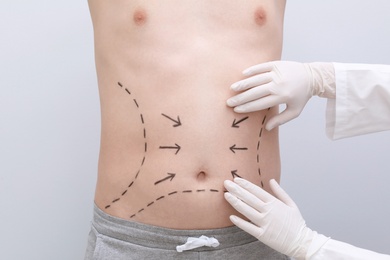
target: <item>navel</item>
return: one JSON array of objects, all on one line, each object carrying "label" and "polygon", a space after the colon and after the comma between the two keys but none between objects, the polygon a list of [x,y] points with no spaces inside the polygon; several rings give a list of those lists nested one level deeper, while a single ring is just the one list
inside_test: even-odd
[{"label": "navel", "polygon": [[266,12],[264,8],[263,7],[259,7],[255,10],[254,17],[255,23],[260,26],[261,26],[265,25],[267,18]]},{"label": "navel", "polygon": [[146,11],[144,9],[140,8],[139,8],[137,9],[136,9],[133,15],[133,20],[135,24],[140,26],[146,23],[147,17]]},{"label": "navel", "polygon": [[206,173],[204,171],[200,171],[197,175],[197,180],[202,181],[203,179],[204,181],[206,177]]}]

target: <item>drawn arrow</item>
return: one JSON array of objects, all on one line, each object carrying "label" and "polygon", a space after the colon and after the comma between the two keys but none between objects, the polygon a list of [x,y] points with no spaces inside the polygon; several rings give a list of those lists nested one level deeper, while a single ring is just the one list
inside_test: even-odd
[{"label": "drawn arrow", "polygon": [[233,178],[237,177],[241,178],[242,177],[237,174],[237,170],[233,170],[232,172],[231,170],[231,173],[233,177]]},{"label": "drawn arrow", "polygon": [[236,122],[236,119],[234,119],[234,120],[231,127],[238,128],[240,127],[237,125],[249,118],[248,116],[246,117],[245,117],[241,119]]},{"label": "drawn arrow", "polygon": [[230,149],[234,154],[235,152],[235,150],[248,150],[248,148],[242,147],[243,148],[238,147],[237,148],[235,143],[234,145],[230,147]]},{"label": "drawn arrow", "polygon": [[176,123],[172,126],[175,127],[181,126],[181,122],[179,116],[177,116],[177,120],[174,119],[164,114],[161,115],[163,116]]},{"label": "drawn arrow", "polygon": [[170,179],[170,181],[172,181],[176,174],[174,173],[168,173],[169,176],[162,179],[154,183],[154,185],[156,185],[162,182],[166,181]]},{"label": "drawn arrow", "polygon": [[163,149],[176,149],[176,153],[174,154],[176,154],[180,151],[181,147],[179,145],[175,143],[175,146],[161,146],[158,148]]}]

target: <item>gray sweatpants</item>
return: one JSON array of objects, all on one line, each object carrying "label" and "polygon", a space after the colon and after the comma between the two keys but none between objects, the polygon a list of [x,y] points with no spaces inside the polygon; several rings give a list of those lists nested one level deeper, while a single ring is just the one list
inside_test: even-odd
[{"label": "gray sweatpants", "polygon": [[[102,211],[95,206],[91,229],[88,240],[88,244],[85,257],[85,260],[130,260],[135,259],[146,260],[159,259],[157,260],[172,259],[183,259],[187,260],[198,259],[221,259],[225,260],[242,259],[250,260],[253,259],[265,259],[270,260],[289,259],[288,257],[277,252],[263,244],[253,237],[236,227],[232,227],[208,230],[177,230],[164,228],[142,224],[114,217],[107,214]],[[215,247],[209,247],[205,246],[181,252],[176,252],[176,246],[185,244],[188,237],[200,237],[202,235],[219,240],[219,246]]]}]

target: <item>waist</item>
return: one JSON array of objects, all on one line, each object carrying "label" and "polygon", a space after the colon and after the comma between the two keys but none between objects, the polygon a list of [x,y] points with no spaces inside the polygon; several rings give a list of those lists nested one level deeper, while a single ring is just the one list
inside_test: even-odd
[{"label": "waist", "polygon": [[159,114],[161,121],[166,123],[162,129],[152,127],[147,125],[148,112],[144,114],[143,122],[139,119],[140,128],[136,138],[110,146],[109,141],[102,141],[102,145],[99,164],[99,175],[96,196],[96,203],[109,214],[122,218],[148,224],[165,227],[182,229],[219,228],[231,225],[228,217],[232,214],[237,214],[224,199],[223,195],[224,191],[223,181],[238,176],[249,180],[267,189],[269,179],[274,178],[278,179],[280,174],[277,132],[268,132],[264,130],[264,123],[267,115],[267,111],[247,115],[243,115],[226,120],[230,124],[223,126],[219,123],[209,124],[195,131],[196,124],[190,123],[186,126],[186,122],[197,121],[179,115],[180,125],[176,116],[168,117],[164,114]]},{"label": "waist", "polygon": [[[254,237],[236,227],[230,227],[218,229],[202,230],[181,230],[164,228],[125,220],[111,216],[107,214],[95,205],[92,226],[101,234],[124,241],[133,243],[150,248],[156,248],[170,250],[174,250],[177,245],[185,243],[188,237],[198,237],[203,235],[217,238],[220,243],[219,249],[228,248],[256,241]],[[197,251],[212,250],[209,248],[202,248]]]},{"label": "waist", "polygon": [[223,181],[238,175],[268,189],[268,179],[273,178],[279,179],[279,156],[277,131],[268,132],[263,128],[267,118],[276,112],[276,108],[249,114],[237,114],[225,105],[225,101],[229,95],[222,85],[219,89],[207,89],[203,87],[197,90],[194,84],[187,85],[187,91],[182,90],[172,91],[163,91],[155,86],[142,86],[135,84],[128,85],[122,82],[114,82],[108,91],[101,91],[102,107],[102,133],[99,163],[99,175],[95,200],[98,206],[110,214],[118,217],[143,223],[165,227],[183,229],[218,228],[231,225],[229,214],[237,214],[223,198]]}]

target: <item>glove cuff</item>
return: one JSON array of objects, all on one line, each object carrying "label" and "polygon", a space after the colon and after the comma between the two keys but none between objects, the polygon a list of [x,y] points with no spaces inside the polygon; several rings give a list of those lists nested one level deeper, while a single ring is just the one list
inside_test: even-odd
[{"label": "glove cuff", "polygon": [[330,238],[323,235],[319,234],[315,231],[313,231],[309,228],[305,226],[301,232],[301,235],[299,236],[299,240],[292,244],[298,245],[296,247],[295,245],[295,250],[288,254],[290,256],[297,260],[308,260],[317,252],[321,249],[321,248]]},{"label": "glove cuff", "polygon": [[327,237],[314,231],[314,236],[309,246],[305,259],[308,260],[320,250],[330,238],[331,237]]},{"label": "glove cuff", "polygon": [[291,247],[292,251],[288,252],[288,256],[292,257],[297,260],[305,260],[308,253],[311,245],[317,234],[317,233],[313,231],[309,228],[304,225],[300,233],[297,237],[299,239],[293,242],[295,243],[291,243]]},{"label": "glove cuff", "polygon": [[311,84],[312,96],[316,95],[320,97],[329,98],[335,99],[336,95],[335,72],[334,67],[332,63],[318,62],[311,63],[304,63],[306,69],[310,72],[312,81]]}]

